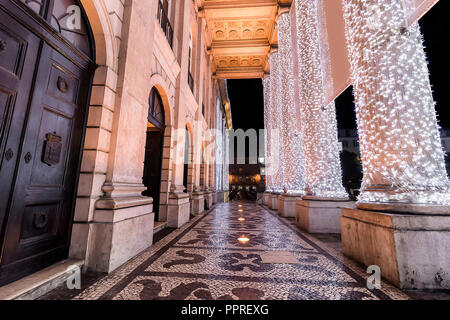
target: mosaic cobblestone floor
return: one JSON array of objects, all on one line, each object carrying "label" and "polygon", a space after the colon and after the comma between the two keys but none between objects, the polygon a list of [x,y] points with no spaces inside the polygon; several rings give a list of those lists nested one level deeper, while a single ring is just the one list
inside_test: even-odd
[{"label": "mosaic cobblestone floor", "polygon": [[[247,299],[305,300],[310,299],[328,300],[393,299],[410,299],[407,295],[383,281],[381,290],[370,290],[366,288],[367,275],[363,268],[344,257],[341,253],[312,236],[299,231],[292,220],[280,217],[275,213],[255,203],[218,204],[213,210],[195,218],[186,226],[171,233],[156,244],[111,274],[100,279],[72,298],[75,299],[136,300],[157,299],[161,300],[180,299],[232,300]],[[240,238],[248,238],[248,242],[239,241]]]}]

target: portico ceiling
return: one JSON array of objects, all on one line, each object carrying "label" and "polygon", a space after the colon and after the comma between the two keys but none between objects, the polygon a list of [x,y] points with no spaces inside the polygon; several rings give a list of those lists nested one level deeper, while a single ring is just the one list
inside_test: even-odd
[{"label": "portico ceiling", "polygon": [[289,6],[292,0],[198,0],[198,11],[206,20],[206,44],[213,61],[213,71],[217,79],[259,78],[269,71],[268,56],[271,50],[277,47],[278,43],[275,20],[280,11]]}]

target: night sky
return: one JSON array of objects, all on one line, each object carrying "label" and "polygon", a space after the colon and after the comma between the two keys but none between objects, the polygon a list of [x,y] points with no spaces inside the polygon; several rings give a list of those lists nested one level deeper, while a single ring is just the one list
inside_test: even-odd
[{"label": "night sky", "polygon": [[258,131],[258,129],[264,129],[264,106],[263,87],[261,79],[246,79],[244,80],[228,80],[228,90],[231,106],[233,125],[233,129],[244,129],[242,130],[254,129]]},{"label": "night sky", "polygon": [[[429,62],[429,66],[434,94],[434,98],[437,103],[437,111],[441,126],[445,128],[450,128],[450,47],[449,43],[450,21],[448,14],[450,11],[450,1],[446,0],[441,0],[421,19],[420,23],[425,41],[426,51]],[[250,80],[228,80],[228,88],[231,105],[233,122],[233,129],[241,128],[245,130],[250,128],[259,129],[264,127],[264,109],[262,81],[258,79]],[[352,89],[348,88],[336,101],[338,123],[339,129],[356,129],[356,118],[354,113],[354,109]]]}]

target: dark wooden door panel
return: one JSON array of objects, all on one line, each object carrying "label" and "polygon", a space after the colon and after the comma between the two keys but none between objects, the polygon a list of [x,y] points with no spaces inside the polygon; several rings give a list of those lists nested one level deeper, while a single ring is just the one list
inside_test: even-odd
[{"label": "dark wooden door panel", "polygon": [[[40,40],[7,14],[0,7],[0,42],[2,42],[0,53],[0,178],[1,184],[0,191],[0,246],[3,242],[4,235],[2,231],[6,222],[11,189],[14,179],[24,122],[29,102],[35,68],[40,44]],[[2,258],[0,254],[0,263]]]},{"label": "dark wooden door panel", "polygon": [[[66,17],[59,14],[61,8],[65,8],[67,4],[79,5],[78,0],[50,1],[48,6],[43,6],[51,18],[46,21],[30,13],[28,9],[11,0],[0,0],[0,183],[0,286],[32,273],[67,257],[80,162],[80,156],[87,110],[87,105],[94,64],[87,56],[92,53],[88,24],[84,23],[80,32],[76,30],[61,30],[55,27]],[[66,39],[56,35],[52,26]],[[39,10],[41,17],[48,16]]]},{"label": "dark wooden door panel", "polygon": [[[66,59],[56,51],[44,44],[42,51],[30,112],[25,134],[15,190],[11,207],[15,213],[8,221],[6,238],[5,253],[3,259],[4,264],[15,262],[22,259],[27,259],[31,254],[38,255],[67,245],[72,208],[84,116],[89,78],[85,76],[84,72]],[[50,163],[45,162],[48,152],[53,153],[54,162]],[[57,137],[57,142],[48,150],[51,137]]]}]

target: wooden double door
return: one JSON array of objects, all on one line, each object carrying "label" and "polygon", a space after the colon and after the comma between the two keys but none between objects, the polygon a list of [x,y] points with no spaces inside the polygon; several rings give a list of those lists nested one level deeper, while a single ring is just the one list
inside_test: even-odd
[{"label": "wooden double door", "polygon": [[45,24],[45,20],[20,3],[10,0],[1,0],[0,5],[0,246],[0,286],[11,282],[66,258],[68,254],[76,190],[78,179],[87,105],[94,66],[80,52],[53,29]]}]

